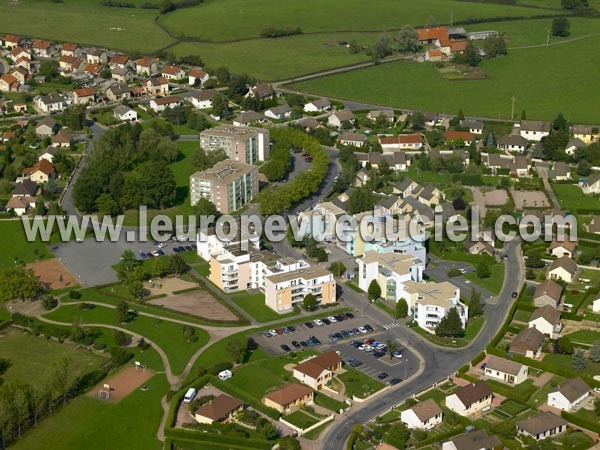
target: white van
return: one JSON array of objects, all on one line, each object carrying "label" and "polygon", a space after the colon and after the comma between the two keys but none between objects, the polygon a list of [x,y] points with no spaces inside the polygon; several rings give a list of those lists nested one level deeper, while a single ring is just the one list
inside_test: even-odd
[{"label": "white van", "polygon": [[232,377],[232,372],[229,370],[224,370],[219,373],[218,376],[221,380],[226,380]]},{"label": "white van", "polygon": [[195,397],[197,392],[195,388],[189,388],[184,397],[184,403],[188,404],[192,402],[193,401]]}]

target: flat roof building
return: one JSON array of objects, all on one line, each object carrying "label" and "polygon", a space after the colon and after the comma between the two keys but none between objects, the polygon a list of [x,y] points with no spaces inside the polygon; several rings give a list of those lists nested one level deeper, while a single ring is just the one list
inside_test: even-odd
[{"label": "flat roof building", "polygon": [[270,146],[270,137],[269,130],[260,128],[246,127],[239,127],[228,125],[222,125],[212,129],[203,130],[200,134],[200,146],[206,151],[214,151],[219,149],[223,149],[229,158],[233,160],[249,164],[255,164],[260,161],[264,161],[268,159]]}]

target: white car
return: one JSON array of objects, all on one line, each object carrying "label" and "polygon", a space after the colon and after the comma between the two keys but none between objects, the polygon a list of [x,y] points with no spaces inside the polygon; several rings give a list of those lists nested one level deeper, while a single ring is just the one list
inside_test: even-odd
[{"label": "white car", "polygon": [[364,344],[362,345],[361,345],[357,348],[361,351],[365,351],[366,350],[368,346]]},{"label": "white car", "polygon": [[219,373],[218,376],[221,380],[226,380],[232,377],[232,372],[229,370],[224,370]]},{"label": "white car", "polygon": [[323,325],[323,322],[319,319],[315,319],[314,322],[317,326],[319,326]]},{"label": "white car", "polygon": [[158,248],[162,249],[163,248],[168,244],[166,242],[162,242],[158,244]]},{"label": "white car", "polygon": [[374,350],[374,348],[370,345],[366,345],[365,347],[365,351],[370,352]]},{"label": "white car", "polygon": [[269,330],[269,334],[272,336],[276,336],[277,334],[276,330],[272,329],[273,330]]},{"label": "white car", "polygon": [[342,352],[338,350],[336,350],[336,354],[339,356],[342,356]]},{"label": "white car", "polygon": [[157,251],[155,250],[150,253],[155,257],[161,256],[159,255],[161,254]]},{"label": "white car", "polygon": [[188,241],[188,236],[186,235],[179,235],[178,234],[177,239],[179,242],[183,242]]},{"label": "white car", "polygon": [[366,334],[367,332],[367,330],[363,327],[359,327],[358,329],[361,334]]},{"label": "white car", "polygon": [[328,319],[331,323],[335,323],[338,321],[334,318],[336,317],[330,316],[329,315]]},{"label": "white car", "polygon": [[467,272],[467,270],[463,268],[459,269],[459,270],[461,274],[466,274]]}]

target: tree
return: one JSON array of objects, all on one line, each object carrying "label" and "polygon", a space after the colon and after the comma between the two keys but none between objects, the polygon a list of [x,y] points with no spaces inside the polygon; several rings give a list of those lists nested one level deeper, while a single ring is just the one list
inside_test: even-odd
[{"label": "tree", "polygon": [[340,261],[336,262],[335,262],[330,265],[329,269],[333,274],[336,277],[341,277],[346,271],[346,266]]},{"label": "tree", "polygon": [[545,264],[539,252],[533,252],[529,254],[525,264],[527,266],[525,267],[536,268],[541,268],[545,266]]},{"label": "tree", "polygon": [[27,269],[23,267],[17,267],[4,270],[0,272],[0,301],[6,301],[16,299],[22,300],[35,298],[42,290],[42,285],[31,269]]},{"label": "tree", "polygon": [[99,196],[96,201],[96,207],[99,213],[110,216],[114,216],[118,215],[121,211],[120,205],[115,201],[111,194],[106,193]]},{"label": "tree", "polygon": [[591,166],[587,160],[581,160],[578,165],[576,170],[578,175],[582,177],[586,177],[590,175],[591,171],[592,171]]},{"label": "tree", "polygon": [[471,295],[469,303],[469,318],[480,316],[483,314],[483,306],[481,302],[481,293],[477,290],[473,289],[471,292]]},{"label": "tree", "polygon": [[381,36],[377,42],[373,46],[370,50],[371,52],[371,56],[374,62],[377,62],[382,59],[392,54],[391,40],[385,36]]},{"label": "tree", "polygon": [[18,436],[21,437],[22,426],[26,424],[30,416],[30,411],[29,392],[30,386],[18,384],[14,385],[13,392],[13,402],[18,430]]},{"label": "tree", "polygon": [[460,54],[455,57],[455,60],[460,63],[464,63],[473,67],[477,66],[481,61],[481,57],[479,54],[479,52],[472,42],[469,42],[466,47],[464,52],[461,56]]},{"label": "tree", "polygon": [[570,25],[569,20],[565,17],[558,17],[552,20],[551,32],[553,36],[564,37],[569,36],[570,32]]},{"label": "tree", "polygon": [[65,357],[55,363],[52,375],[52,385],[59,396],[62,397],[63,403],[66,403],[67,395],[70,389],[71,385],[72,359],[69,357]]},{"label": "tree", "polygon": [[317,301],[314,295],[309,293],[304,298],[302,304],[303,308],[308,311],[312,311],[316,309],[317,303]]},{"label": "tree", "polygon": [[464,210],[466,207],[466,205],[462,197],[458,197],[453,200],[452,204],[455,210],[460,211]]},{"label": "tree", "polygon": [[565,9],[582,9],[589,8],[589,0],[561,0],[561,6]]},{"label": "tree", "polygon": [[484,40],[483,45],[484,52],[487,58],[494,58],[503,55],[507,54],[507,49],[506,44],[503,37],[501,36],[496,37],[492,36]]},{"label": "tree", "polygon": [[411,115],[410,120],[411,126],[413,130],[420,130],[424,129],[425,125],[425,117],[423,113],[419,111],[416,111]]},{"label": "tree", "polygon": [[160,0],[158,5],[160,14],[165,14],[167,13],[175,10],[175,7],[173,3],[169,0]]},{"label": "tree", "polygon": [[589,357],[591,361],[596,362],[600,362],[600,341],[595,341],[591,347]]},{"label": "tree", "polygon": [[63,117],[64,125],[71,129],[76,130],[81,130],[85,127],[86,119],[85,113],[86,107],[85,105],[71,105],[65,109],[63,113]]},{"label": "tree", "polygon": [[435,331],[437,336],[454,337],[460,337],[464,335],[464,331],[460,317],[456,308],[452,308],[448,313],[438,324]]},{"label": "tree", "polygon": [[127,302],[123,300],[117,304],[116,310],[117,318],[118,323],[123,323],[128,321],[129,317],[129,306]]},{"label": "tree", "polygon": [[394,340],[387,340],[386,343],[387,350],[389,354],[390,359],[394,358],[393,357],[393,353],[397,351],[399,347],[396,341]]},{"label": "tree", "polygon": [[397,50],[400,52],[415,52],[419,50],[420,46],[418,35],[417,31],[413,28],[409,26],[404,26],[399,32],[395,40],[396,40]]},{"label": "tree", "polygon": [[231,76],[229,71],[226,67],[222,66],[215,70],[215,77],[216,77],[219,84],[225,85],[229,83]]},{"label": "tree", "polygon": [[485,278],[489,278],[491,275],[490,269],[486,263],[482,261],[478,265],[476,271],[477,276],[481,279]]},{"label": "tree", "polygon": [[375,301],[376,299],[380,298],[382,292],[377,280],[373,279],[375,280],[372,280],[368,288],[368,297],[371,301]]},{"label": "tree", "polygon": [[236,363],[243,363],[247,350],[247,343],[235,337],[228,340],[226,347],[227,351]]},{"label": "tree", "polygon": [[586,369],[587,367],[587,363],[584,356],[583,350],[579,349],[573,354],[572,359],[572,367],[577,371],[582,371]]},{"label": "tree", "polygon": [[231,115],[231,110],[229,107],[229,99],[222,94],[218,93],[213,96],[212,103],[212,108],[211,112],[213,116],[219,117],[222,119],[228,119]]},{"label": "tree", "polygon": [[397,302],[396,304],[395,313],[396,318],[406,318],[408,314],[408,305],[405,299],[404,298],[400,298]]},{"label": "tree", "polygon": [[168,271],[174,274],[181,274],[187,271],[188,267],[186,263],[179,253],[171,256],[169,260]]},{"label": "tree", "polygon": [[516,436],[516,427],[514,423],[510,421],[500,421],[496,423],[490,428],[490,432],[502,438],[507,440],[512,439]]},{"label": "tree", "polygon": [[128,338],[127,334],[120,330],[114,330],[113,336],[116,344],[119,346],[122,346],[127,342]]},{"label": "tree", "polygon": [[600,417],[600,397],[599,397],[595,399],[593,404],[594,406],[594,411],[596,415]]},{"label": "tree", "polygon": [[410,436],[410,432],[407,427],[404,423],[400,422],[391,426],[388,430],[387,433],[394,441],[399,443],[402,442],[406,443]]},{"label": "tree", "polygon": [[557,115],[557,116],[552,123],[552,126],[553,130],[558,131],[563,131],[568,132],[569,128],[569,126],[568,122],[564,116],[562,112]]}]

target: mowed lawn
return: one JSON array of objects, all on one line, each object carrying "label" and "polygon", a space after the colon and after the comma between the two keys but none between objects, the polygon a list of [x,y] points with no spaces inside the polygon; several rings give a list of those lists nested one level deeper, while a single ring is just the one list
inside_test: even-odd
[{"label": "mowed lawn", "polygon": [[3,33],[13,33],[43,38],[104,46],[117,49],[150,53],[175,41],[153,21],[158,11],[152,10],[105,7],[101,5],[101,0],[65,0],[59,3],[36,0],[19,0],[18,2],[8,1],[0,2],[0,28]]},{"label": "mowed lawn", "polygon": [[14,266],[15,257],[26,263],[52,258],[52,256],[46,244],[38,240],[31,242],[28,241],[21,220],[4,220],[0,222],[0,235],[3,241],[2,248],[0,252],[0,269],[5,269]]},{"label": "mowed lawn", "polygon": [[578,209],[593,210],[598,210],[600,213],[600,203],[597,196],[584,194],[580,187],[576,185],[560,184],[553,184],[552,186],[553,190],[557,197],[561,206],[571,213],[577,213]]},{"label": "mowed lawn", "polygon": [[586,330],[579,330],[574,332],[567,335],[567,336],[571,341],[576,344],[582,344],[592,346],[595,342],[600,341],[600,331]]},{"label": "mowed lawn", "polygon": [[495,264],[488,266],[491,276],[487,278],[479,278],[475,272],[470,272],[464,275],[464,277],[472,282],[494,294],[499,294],[502,289],[502,287],[504,280],[504,264]]},{"label": "mowed lawn", "polygon": [[270,0],[209,0],[193,8],[182,9],[161,17],[159,21],[176,35],[182,34],[216,42],[259,37],[262,30],[269,28],[300,28],[305,33],[340,31],[380,31],[398,29],[405,25],[422,26],[432,19],[439,23],[450,23],[451,17],[455,23],[470,18],[513,17],[519,16],[526,17],[542,14],[553,14],[554,12],[519,6],[440,0],[371,0],[367,2],[356,0],[306,0],[301,2],[291,1],[274,2]]},{"label": "mowed lawn", "polygon": [[600,91],[592,88],[597,82],[597,75],[600,64],[600,53],[589,51],[600,44],[600,36],[562,45],[510,51],[508,56],[484,62],[482,66],[489,79],[473,81],[445,81],[434,67],[429,63],[396,62],[295,84],[292,88],[315,94],[403,108],[455,112],[462,108],[465,114],[499,118],[509,118],[511,113],[511,97],[516,96],[515,111],[526,110],[527,117],[538,119],[553,119],[561,111],[571,121],[594,123],[600,122],[600,110],[596,106],[600,100]]},{"label": "mowed lawn", "polygon": [[0,358],[10,360],[10,366],[2,376],[5,381],[17,381],[24,382],[36,387],[41,387],[48,381],[54,364],[66,357],[72,358],[72,373],[73,377],[89,372],[97,368],[106,358],[86,350],[78,349],[73,345],[43,338],[15,329],[7,328],[0,337]]},{"label": "mowed lawn", "polygon": [[58,410],[25,434],[23,438],[11,447],[18,450],[53,450],[76,449],[96,450],[115,449],[144,450],[157,450],[163,447],[156,437],[162,414],[160,399],[169,389],[165,374],[155,376],[145,383],[147,391],[136,390],[116,404],[111,404],[83,395]]},{"label": "mowed lawn", "polygon": [[142,335],[155,343],[165,351],[170,362],[173,373],[177,374],[183,371],[192,355],[208,341],[208,333],[200,328],[195,328],[198,338],[197,342],[188,342],[183,333],[183,326],[176,323],[144,316],[139,316],[127,323],[121,324],[117,322],[115,309],[98,306],[92,309],[79,309],[79,305],[66,305],[44,316],[50,319],[61,322],[72,323],[80,319],[85,323],[116,325]]},{"label": "mowed lawn", "polygon": [[232,300],[247,313],[257,321],[263,323],[294,316],[299,314],[295,311],[285,314],[279,314],[267,306],[265,304],[265,298],[263,293],[257,293],[259,294],[247,295],[249,294],[232,297]]}]

